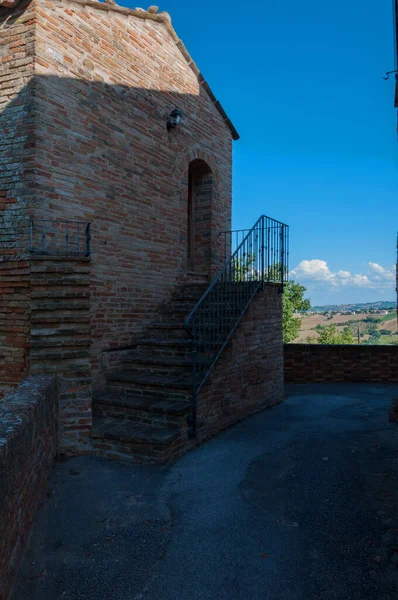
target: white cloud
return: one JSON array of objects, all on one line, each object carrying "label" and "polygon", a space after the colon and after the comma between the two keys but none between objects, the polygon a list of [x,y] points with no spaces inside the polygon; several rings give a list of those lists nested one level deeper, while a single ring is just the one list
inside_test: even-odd
[{"label": "white cloud", "polygon": [[330,290],[338,288],[345,288],[349,287],[353,288],[374,289],[392,289],[395,281],[395,266],[389,268],[385,268],[373,262],[369,262],[367,266],[367,273],[353,273],[342,269],[336,272],[332,271],[324,260],[316,259],[310,260],[303,260],[290,274],[292,278],[304,283],[311,284],[315,287],[323,287]]},{"label": "white cloud", "polygon": [[368,264],[369,270],[374,272],[377,273],[384,273],[385,271],[385,269],[381,266],[376,263],[370,262]]}]

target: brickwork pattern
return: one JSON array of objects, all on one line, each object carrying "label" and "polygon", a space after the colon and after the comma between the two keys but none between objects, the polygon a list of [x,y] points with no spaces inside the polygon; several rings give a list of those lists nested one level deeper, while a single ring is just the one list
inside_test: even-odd
[{"label": "brickwork pattern", "polygon": [[52,470],[57,448],[57,390],[55,378],[41,377],[30,377],[20,387],[0,402],[0,475],[1,487],[0,520],[0,600],[6,600],[17,571],[29,530],[41,502],[45,496],[48,480]]},{"label": "brickwork pattern", "polygon": [[[162,306],[182,284],[192,280],[206,281],[206,275],[188,274],[188,196],[189,164],[199,159],[210,167],[199,197],[203,210],[200,221],[210,230],[198,231],[206,263],[204,271],[217,272],[225,259],[220,232],[231,229],[232,161],[232,138],[238,135],[164,15],[143,16],[142,12],[81,0],[35,0],[23,3],[11,13],[0,9],[0,24],[2,28],[0,77],[1,109],[0,148],[7,168],[0,173],[0,259],[4,285],[0,300],[4,310],[0,325],[0,339],[3,343],[0,370],[5,390],[15,385],[28,373],[58,373],[60,384],[60,438],[62,451],[87,451],[91,424],[91,375],[99,379],[102,359],[108,350],[131,345],[144,332]],[[92,223],[92,265],[68,261],[64,263],[28,257],[29,219],[74,220]],[[185,115],[179,129],[167,133],[166,124],[170,112],[177,105]],[[21,286],[16,287],[13,269],[19,269]],[[16,319],[12,326],[7,320],[10,308]]]},{"label": "brickwork pattern", "polygon": [[0,385],[0,398],[21,382],[28,373],[29,365],[30,302],[30,266],[28,260],[2,260],[0,264]]},{"label": "brickwork pattern", "polygon": [[247,416],[265,408],[272,406],[282,401],[284,396],[283,365],[282,315],[280,287],[272,284],[266,286],[264,292],[257,294],[211,374],[207,382],[198,396],[198,432],[200,441],[217,433]]},{"label": "brickwork pattern", "polygon": [[398,383],[398,346],[355,346],[286,344],[284,348],[285,383],[336,382],[361,382],[384,383]]},{"label": "brickwork pattern", "polygon": [[283,400],[283,348],[281,323],[282,317],[281,298],[278,285],[266,285],[264,291],[257,294],[197,398],[197,438],[190,438],[187,418],[192,414],[192,342],[183,325],[183,319],[200,297],[202,285],[184,286],[180,293],[164,311],[164,320],[153,326],[141,340],[137,340],[136,348],[126,352],[122,370],[107,373],[107,387],[95,389],[93,400],[94,418],[92,437],[95,449],[100,456],[142,464],[165,464],[175,459],[205,440],[247,416]]},{"label": "brickwork pattern", "polygon": [[90,282],[90,258],[32,257],[30,270],[31,288],[31,329],[30,370],[32,374],[45,373],[57,374],[59,383],[59,451],[65,454],[72,454],[90,451],[90,435],[92,419],[91,398]]},{"label": "brickwork pattern", "polygon": [[28,210],[34,194],[33,182],[34,178],[35,126],[35,108],[33,87],[36,21],[35,2],[29,3],[25,2],[11,15],[4,9],[0,9],[1,38],[0,45],[0,260],[18,255],[20,248],[26,245]]},{"label": "brickwork pattern", "polygon": [[[142,19],[71,2],[39,0],[37,6],[36,74],[35,89],[38,114],[36,157],[41,166],[37,175],[37,196],[35,215],[52,218],[74,218],[93,223],[92,299],[93,370],[98,373],[100,352],[105,348],[128,345],[137,333],[144,330],[159,305],[166,300],[187,275],[188,169],[192,160],[209,158],[215,187],[212,226],[218,232],[230,228],[231,206],[231,134],[208,95],[203,89],[163,23],[148,19]],[[185,115],[180,129],[167,133],[166,125],[169,113],[177,105]]]}]

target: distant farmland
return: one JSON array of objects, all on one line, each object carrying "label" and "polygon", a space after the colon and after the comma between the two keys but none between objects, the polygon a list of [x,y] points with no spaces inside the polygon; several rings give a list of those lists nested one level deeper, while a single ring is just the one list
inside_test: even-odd
[{"label": "distant farmland", "polygon": [[[339,331],[343,331],[347,324],[355,322],[354,329],[359,323],[361,328],[369,324],[366,320],[371,319],[378,325],[378,329],[391,331],[393,335],[382,335],[378,341],[379,344],[390,344],[398,341],[397,329],[397,322],[396,311],[391,312],[387,315],[374,315],[366,313],[346,315],[335,315],[331,318],[324,315],[318,314],[302,317],[302,324],[299,336],[293,343],[306,343],[306,339],[310,336],[316,338],[318,337],[318,333],[314,330],[317,325],[336,325]],[[361,339],[362,342],[370,337],[365,334]]]}]

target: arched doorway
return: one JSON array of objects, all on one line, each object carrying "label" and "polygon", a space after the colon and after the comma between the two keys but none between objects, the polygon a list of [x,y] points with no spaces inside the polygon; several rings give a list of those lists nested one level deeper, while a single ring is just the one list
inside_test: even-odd
[{"label": "arched doorway", "polygon": [[188,270],[197,273],[209,274],[211,261],[211,234],[212,214],[213,192],[213,175],[211,169],[205,161],[197,159],[191,162],[189,166],[188,207],[188,234],[187,238],[188,242],[187,252],[188,260]]}]

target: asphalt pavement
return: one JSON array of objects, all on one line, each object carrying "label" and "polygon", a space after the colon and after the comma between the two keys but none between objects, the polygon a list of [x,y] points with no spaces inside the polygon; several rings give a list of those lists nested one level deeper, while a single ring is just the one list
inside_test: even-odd
[{"label": "asphalt pavement", "polygon": [[285,402],[243,421],[193,451],[168,468],[129,466],[84,456],[57,463],[49,487],[47,500],[37,517],[12,600],[235,600],[398,600],[398,427],[387,420],[392,397],[398,397],[398,386],[362,384],[313,384],[287,387]]}]

